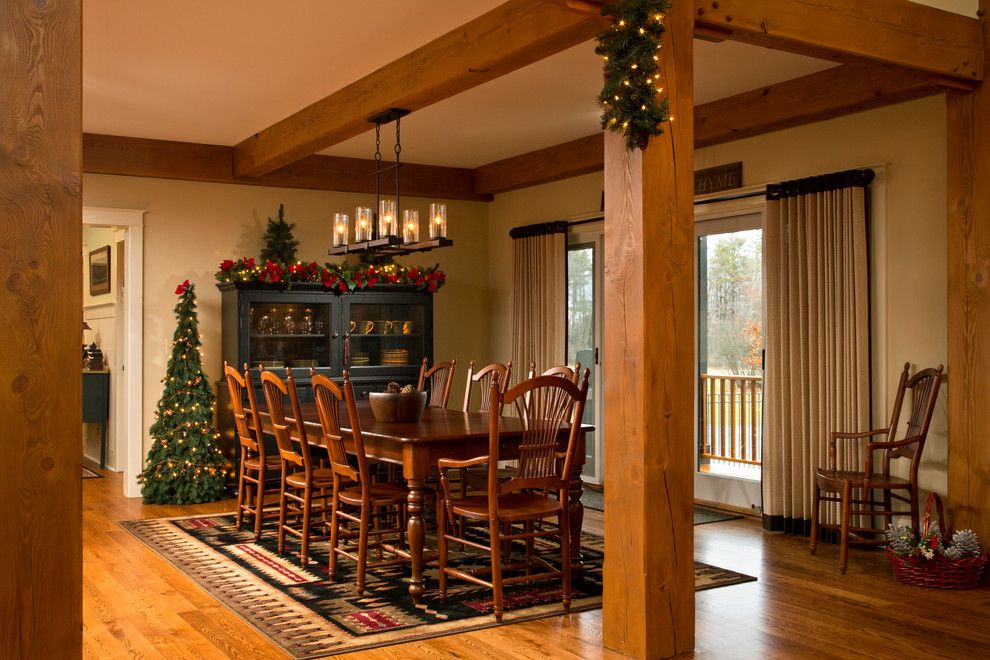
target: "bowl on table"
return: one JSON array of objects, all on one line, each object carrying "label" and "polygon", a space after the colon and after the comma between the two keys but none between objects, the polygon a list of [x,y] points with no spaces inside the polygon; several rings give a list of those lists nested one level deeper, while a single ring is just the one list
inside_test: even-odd
[{"label": "bowl on table", "polygon": [[369,392],[368,397],[373,415],[380,422],[415,422],[419,420],[427,404],[427,393],[415,390],[410,392],[389,393],[385,392]]}]

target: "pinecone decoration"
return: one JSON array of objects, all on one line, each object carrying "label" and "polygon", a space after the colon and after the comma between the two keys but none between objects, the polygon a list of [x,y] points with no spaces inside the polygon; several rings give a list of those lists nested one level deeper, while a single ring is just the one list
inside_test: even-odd
[{"label": "pinecone decoration", "polygon": [[896,555],[903,556],[908,556],[914,553],[917,547],[917,542],[913,530],[909,527],[903,524],[895,526],[892,524],[888,526],[886,534],[889,546]]},{"label": "pinecone decoration", "polygon": [[[981,549],[978,537],[975,532],[969,529],[956,531],[952,537],[952,547],[949,549],[955,549],[958,553],[958,558],[973,557],[981,556]],[[949,556],[947,551],[946,556]]]}]

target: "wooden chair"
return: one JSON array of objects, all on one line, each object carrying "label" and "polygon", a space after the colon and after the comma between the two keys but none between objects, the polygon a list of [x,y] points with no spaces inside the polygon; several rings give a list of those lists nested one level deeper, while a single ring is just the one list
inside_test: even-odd
[{"label": "wooden chair", "polygon": [[[565,611],[570,608],[570,534],[567,501],[569,477],[580,430],[579,425],[571,425],[563,461],[557,461],[560,433],[567,429],[572,407],[580,416],[587,396],[588,376],[587,370],[580,387],[566,379],[553,376],[542,376],[527,380],[502,394],[498,374],[491,379],[489,397],[489,454],[466,460],[442,459],[438,461],[443,499],[438,515],[439,567],[440,598],[446,598],[448,577],[453,577],[491,588],[494,594],[494,616],[500,622],[504,612],[503,585],[559,577],[562,584],[562,598]],[[522,417],[525,431],[519,446],[519,468],[516,476],[503,483],[498,477],[501,441],[500,433],[501,413],[504,405],[527,406],[528,414]],[[452,499],[447,471],[487,465],[487,494]],[[489,571],[463,571],[448,565],[448,546],[451,542],[490,553],[490,580],[483,578]],[[560,540],[561,561],[559,569],[534,555],[534,539],[555,536]],[[516,568],[510,561],[511,542],[525,541],[524,574],[503,578],[503,568]],[[487,526],[488,545],[462,531],[461,521],[465,521],[467,530]],[[536,529],[534,523],[554,519],[557,525]],[[547,495],[552,490],[558,498]],[[519,524],[523,531],[514,531]]]},{"label": "wooden chair", "polygon": [[[243,376],[224,361],[224,372],[232,403],[236,432],[240,446],[239,470],[237,504],[237,529],[241,531],[244,515],[254,516],[255,542],[260,538],[264,518],[276,517],[275,511],[264,513],[264,495],[280,493],[278,488],[265,489],[267,476],[281,467],[281,459],[277,456],[267,456],[265,448],[256,399],[249,368],[245,364]],[[243,397],[246,389],[251,416],[244,410]]]},{"label": "wooden chair", "polygon": [[[553,366],[544,371],[541,375],[549,376],[553,375],[566,378],[577,384],[580,377],[581,363],[577,361],[573,369],[566,365]],[[536,363],[534,361],[530,363],[530,368],[527,376],[528,380],[537,376]]]},{"label": "wooden chair", "polygon": [[[504,393],[508,389],[508,385],[511,374],[512,362],[510,361],[506,364],[495,363],[489,364],[475,371],[475,363],[473,359],[469,364],[468,369],[463,410],[467,412],[474,412],[487,413],[489,410],[490,382],[497,373],[500,384],[500,393]],[[472,410],[470,406],[472,386],[476,383],[480,383],[481,401],[478,407]]]},{"label": "wooden chair", "polygon": [[[332,579],[335,575],[338,555],[357,561],[356,591],[360,596],[364,593],[366,569],[409,561],[407,557],[401,556],[388,560],[381,559],[383,549],[397,554],[404,544],[406,487],[393,483],[372,483],[363,441],[353,388],[347,371],[343,371],[343,389],[325,376],[316,374],[314,369],[311,381],[324,440],[328,450],[332,475],[332,509],[330,523],[330,548],[329,571]],[[349,417],[356,466],[349,460],[340,426],[339,407],[342,401],[346,403]],[[368,562],[368,548],[377,548],[379,561]],[[341,547],[340,541],[357,538],[357,546]],[[396,538],[396,545],[386,544],[385,539],[390,535]],[[347,528],[345,521],[357,524],[357,532]],[[355,513],[347,512],[346,507],[359,510]],[[373,537],[375,541],[369,545],[369,537]]]},{"label": "wooden chair", "polygon": [[[919,530],[918,471],[928,430],[940,389],[943,367],[925,369],[909,377],[910,364],[906,364],[900,378],[889,427],[860,433],[833,432],[829,437],[828,466],[816,470],[814,487],[810,545],[811,554],[815,554],[820,528],[838,530],[840,542],[840,573],[846,573],[849,543],[881,545],[887,543],[883,533],[895,515],[910,515],[913,529]],[[864,471],[840,469],[843,458],[837,450],[837,440],[856,441],[866,440],[878,436],[887,436],[882,440],[868,442],[865,449]],[[840,504],[840,524],[820,523],[820,502],[835,502]],[[895,440],[906,391],[911,390],[911,410],[907,420],[904,438]],[[907,480],[890,474],[891,459],[909,458],[910,466]],[[868,517],[871,527],[851,527],[850,518]],[[909,511],[894,511],[893,499],[909,504]],[[875,452],[880,452],[880,473],[874,473]],[[874,499],[873,491],[882,491],[883,500],[879,502]],[[884,528],[877,528],[875,518],[882,515]],[[849,538],[852,533],[858,534],[856,538]]]},{"label": "wooden chair", "polygon": [[427,359],[424,358],[421,366],[417,389],[424,392],[424,386],[429,383],[429,395],[428,406],[437,408],[446,409],[449,401],[456,364],[456,359],[448,362],[438,362],[431,368],[427,370]]},{"label": "wooden chair", "polygon": [[[318,466],[312,457],[293,378],[287,368],[285,382],[269,370],[261,373],[262,386],[279,452],[282,468],[279,510],[278,553],[283,555],[285,547],[285,534],[289,533],[301,539],[300,564],[305,567],[308,562],[308,551],[311,542],[329,539],[329,535],[311,536],[312,517],[314,513],[320,514],[324,523],[329,491],[333,484],[333,473],[331,469]],[[291,429],[285,414],[285,397],[289,399],[294,420]],[[301,519],[301,526],[290,526],[288,519],[290,515],[296,520]],[[321,506],[314,510],[314,496],[318,493],[322,501]]]}]

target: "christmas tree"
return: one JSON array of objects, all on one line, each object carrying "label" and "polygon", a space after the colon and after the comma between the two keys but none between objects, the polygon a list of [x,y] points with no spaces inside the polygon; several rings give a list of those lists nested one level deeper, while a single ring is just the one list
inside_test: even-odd
[{"label": "christmas tree", "polygon": [[182,504],[215,501],[222,496],[228,464],[217,445],[218,434],[212,425],[216,399],[202,368],[194,286],[187,280],[175,289],[179,298],[174,310],[178,323],[172,340],[172,353],[167,365],[163,392],[156,409],[156,420],[149,430],[153,442],[147,457],[145,469],[139,477],[145,503],[169,503]]},{"label": "christmas tree", "polygon": [[284,217],[284,205],[280,204],[276,221],[268,218],[267,230],[263,237],[265,245],[260,254],[262,262],[268,260],[288,265],[295,264],[298,244],[292,233],[295,225],[287,222]]}]

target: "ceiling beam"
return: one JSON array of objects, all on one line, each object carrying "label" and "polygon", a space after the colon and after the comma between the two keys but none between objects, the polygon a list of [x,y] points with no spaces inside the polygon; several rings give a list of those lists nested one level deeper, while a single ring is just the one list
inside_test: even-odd
[{"label": "ceiling beam", "polygon": [[849,61],[866,59],[962,79],[982,80],[984,76],[983,40],[980,20],[904,0],[727,0],[695,0],[695,26],[707,31],[716,30],[731,32],[730,39],[806,55]]},{"label": "ceiling beam", "polygon": [[455,29],[351,84],[246,139],[235,147],[234,172],[242,176],[259,176],[370,130],[369,117],[393,106],[415,111],[543,59],[593,38],[605,23],[603,17],[571,7],[563,0],[509,0],[491,11]]},{"label": "ceiling beam", "polygon": [[[973,83],[886,65],[848,64],[821,72],[761,88],[694,107],[694,136],[696,148],[718,144],[944,92],[948,90],[968,91],[975,87]],[[604,165],[602,134],[598,133],[573,141],[480,166],[474,170],[475,193],[495,194],[602,170]]]},{"label": "ceiling beam", "polygon": [[[375,160],[313,155],[260,177],[241,177],[233,174],[233,147],[93,134],[83,134],[83,172],[90,173],[234,184],[364,193],[375,193]],[[489,201],[492,196],[473,192],[471,169],[403,163],[401,172],[402,194],[407,196],[480,201]],[[386,190],[395,184],[387,172],[382,179]]]}]

